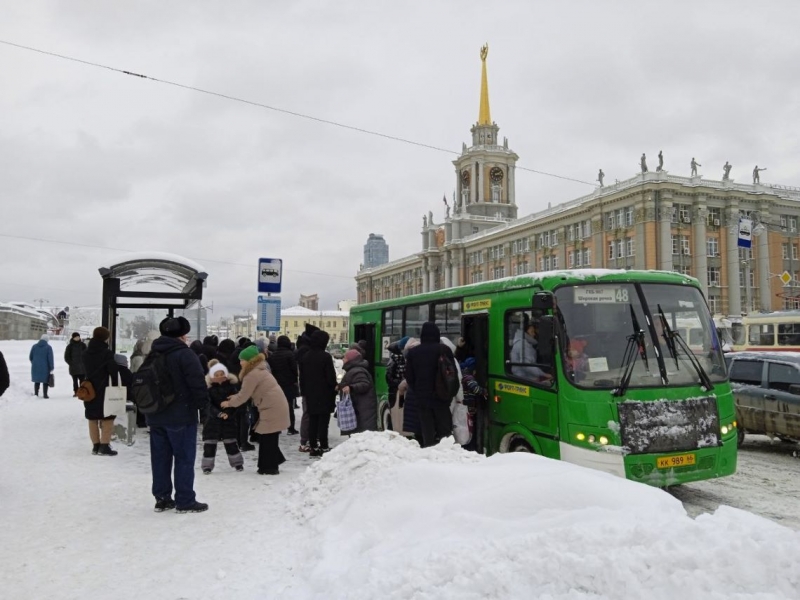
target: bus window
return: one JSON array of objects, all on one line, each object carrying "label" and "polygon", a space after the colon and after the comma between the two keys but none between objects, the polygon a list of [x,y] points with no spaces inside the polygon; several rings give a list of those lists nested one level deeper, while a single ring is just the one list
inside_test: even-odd
[{"label": "bus window", "polygon": [[449,338],[455,345],[461,335],[461,301],[452,302],[436,304],[434,308],[434,314],[435,322],[439,329],[442,336]]},{"label": "bus window", "polygon": [[506,355],[506,372],[528,381],[548,385],[552,385],[551,367],[540,363],[538,358],[537,345],[537,327],[538,319],[532,315],[531,310],[513,310],[506,313],[505,339]]},{"label": "bus window", "polygon": [[800,323],[778,323],[778,345],[783,346],[796,346],[800,345]]},{"label": "bus window", "polygon": [[429,307],[426,303],[422,305],[412,306],[405,308],[405,327],[404,336],[419,338],[420,336],[422,324],[429,320]]},{"label": "bus window", "polygon": [[388,345],[402,338],[403,322],[402,308],[395,309],[387,309],[383,311],[382,338],[382,361],[385,365],[388,361],[389,357]]}]

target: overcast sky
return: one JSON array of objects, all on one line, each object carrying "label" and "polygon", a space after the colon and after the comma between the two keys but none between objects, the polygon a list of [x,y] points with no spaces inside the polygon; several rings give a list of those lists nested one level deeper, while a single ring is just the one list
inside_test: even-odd
[{"label": "overcast sky", "polygon": [[[732,178],[748,183],[754,165],[768,168],[761,181],[800,186],[800,77],[800,2],[484,2],[345,2],[197,1],[0,0],[0,39],[460,152],[478,115],[481,44],[490,42],[488,65],[492,116],[523,166],[592,182],[601,166],[608,182],[634,176],[642,151],[653,165],[660,149],[668,172],[688,176],[691,157],[696,157],[706,178],[720,179],[725,160],[733,164]],[[0,301],[46,298],[54,305],[99,305],[101,284],[97,269],[125,250],[171,252],[195,259],[209,271],[206,301],[214,303],[213,319],[256,306],[256,262],[259,256],[284,258],[284,306],[295,304],[300,293],[319,293],[323,309],[356,295],[354,281],[368,233],[383,233],[393,260],[420,250],[422,215],[432,210],[438,222],[443,216],[442,194],[451,199],[456,179],[450,155],[0,44]],[[593,191],[591,186],[518,171],[517,195],[520,217]],[[72,246],[55,242],[74,242],[99,248]]]}]

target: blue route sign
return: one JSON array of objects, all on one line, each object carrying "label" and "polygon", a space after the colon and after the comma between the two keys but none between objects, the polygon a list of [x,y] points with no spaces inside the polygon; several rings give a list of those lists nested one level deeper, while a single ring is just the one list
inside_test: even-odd
[{"label": "blue route sign", "polygon": [[264,296],[258,296],[257,327],[257,331],[281,331],[280,323],[281,311],[281,299],[278,297]]},{"label": "blue route sign", "polygon": [[258,265],[258,293],[277,294],[281,293],[282,277],[282,259],[270,258],[260,258]]}]

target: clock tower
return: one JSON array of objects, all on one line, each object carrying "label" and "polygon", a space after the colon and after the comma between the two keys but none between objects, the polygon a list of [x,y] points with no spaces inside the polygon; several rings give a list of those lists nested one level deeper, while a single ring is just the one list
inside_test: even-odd
[{"label": "clock tower", "polygon": [[491,120],[486,60],[488,55],[488,44],[481,48],[480,54],[482,65],[479,114],[477,122],[471,127],[472,141],[471,146],[463,145],[461,155],[453,162],[456,171],[457,183],[453,222],[462,221],[453,236],[457,239],[517,218],[517,206],[515,202],[515,166],[519,156],[509,149],[507,139],[499,140],[499,126]]}]

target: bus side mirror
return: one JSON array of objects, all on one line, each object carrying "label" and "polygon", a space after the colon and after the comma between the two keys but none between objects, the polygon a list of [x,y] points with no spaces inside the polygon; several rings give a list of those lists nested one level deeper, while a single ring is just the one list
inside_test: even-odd
[{"label": "bus side mirror", "polygon": [[541,291],[534,294],[532,301],[532,309],[537,310],[546,311],[554,308],[554,297],[551,291]]}]

